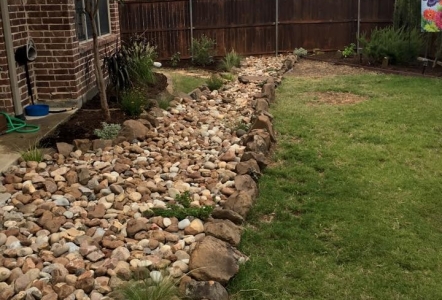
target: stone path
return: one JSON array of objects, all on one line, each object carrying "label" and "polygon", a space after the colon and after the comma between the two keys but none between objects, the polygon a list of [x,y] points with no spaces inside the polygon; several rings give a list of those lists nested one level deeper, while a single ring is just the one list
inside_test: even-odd
[{"label": "stone path", "polygon": [[[275,139],[268,107],[274,99],[274,90],[284,72],[293,65],[295,57],[281,57],[247,58],[236,82],[227,84],[219,91],[211,92],[204,88],[193,91],[190,96],[176,97],[167,112],[155,107],[138,120],[126,121],[120,135],[113,143],[108,141],[76,141],[75,145],[59,145],[59,153],[45,156],[43,162],[23,162],[13,167],[1,177],[0,192],[0,299],[46,299],[112,299],[112,291],[123,282],[130,279],[135,271],[148,268],[151,278],[169,276],[181,280],[181,286],[192,299],[229,299],[224,286],[237,272],[240,264],[248,259],[235,248],[240,242],[242,223],[258,194],[257,180],[262,170],[267,164],[267,154]],[[167,208],[185,193],[190,195],[190,207],[210,206],[214,208],[210,218],[203,220],[190,216],[183,218],[150,216],[152,208]]]}]

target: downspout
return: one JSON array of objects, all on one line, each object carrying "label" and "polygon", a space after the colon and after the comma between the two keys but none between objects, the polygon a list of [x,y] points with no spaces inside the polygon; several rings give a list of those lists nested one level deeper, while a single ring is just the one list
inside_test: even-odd
[{"label": "downspout", "polygon": [[23,108],[21,102],[21,98],[19,94],[16,69],[11,31],[8,5],[7,1],[0,1],[0,7],[2,15],[3,30],[4,32],[5,47],[7,56],[9,75],[12,97],[15,114],[16,118],[25,119],[23,112]]},{"label": "downspout", "polygon": [[360,37],[360,33],[361,15],[361,2],[362,1],[358,0],[358,11],[357,28],[357,54],[360,54],[360,40],[359,42]]}]

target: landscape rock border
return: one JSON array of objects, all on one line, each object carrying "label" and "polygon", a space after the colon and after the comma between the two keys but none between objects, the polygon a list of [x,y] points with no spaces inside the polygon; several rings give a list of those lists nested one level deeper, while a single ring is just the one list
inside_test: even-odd
[{"label": "landscape rock border", "polygon": [[[182,292],[192,299],[227,299],[227,292],[224,287],[248,258],[236,249],[241,240],[241,226],[259,195],[257,182],[263,170],[269,163],[268,155],[276,140],[269,107],[275,100],[275,88],[281,81],[283,74],[294,66],[296,56],[278,57],[246,58],[237,82],[227,84],[219,91],[210,91],[204,86],[187,95],[176,96],[167,112],[154,108],[138,120],[126,121],[119,138],[111,142],[76,141],[73,145],[60,144],[59,153],[45,156],[43,162],[20,162],[1,177],[0,194],[0,299],[64,299],[81,300],[110,299],[115,288],[132,277],[133,273],[147,269],[152,279],[167,275],[181,280]],[[207,206],[216,207],[210,218],[205,221],[189,216],[183,219],[146,215],[153,208],[163,208],[177,204],[176,195],[190,194],[190,206],[195,208]],[[250,124],[247,131],[237,124]]]}]

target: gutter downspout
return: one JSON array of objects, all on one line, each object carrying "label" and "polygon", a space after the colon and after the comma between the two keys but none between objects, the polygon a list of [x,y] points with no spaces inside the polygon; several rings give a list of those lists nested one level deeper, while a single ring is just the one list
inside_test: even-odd
[{"label": "gutter downspout", "polygon": [[7,1],[0,0],[0,7],[2,16],[3,30],[4,34],[5,46],[7,57],[9,75],[12,97],[15,114],[16,117],[24,120],[23,108],[21,102],[21,98],[19,94],[15,61],[14,56],[13,42],[12,40],[8,5]]},{"label": "gutter downspout", "polygon": [[360,46],[360,40],[359,42],[360,37],[360,33],[361,17],[361,2],[362,1],[358,0],[358,11],[357,28],[357,54],[360,54],[361,51]]}]

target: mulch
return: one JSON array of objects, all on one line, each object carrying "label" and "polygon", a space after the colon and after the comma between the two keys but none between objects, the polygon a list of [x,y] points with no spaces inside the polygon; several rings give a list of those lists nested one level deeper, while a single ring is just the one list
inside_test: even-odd
[{"label": "mulch", "polygon": [[319,61],[328,62],[337,65],[342,65],[361,68],[371,71],[408,76],[436,77],[442,77],[442,66],[438,65],[434,68],[432,68],[432,64],[430,61],[427,66],[424,70],[422,62],[417,62],[412,64],[406,65],[390,65],[383,67],[379,64],[374,64],[370,63],[367,59],[361,58],[357,55],[352,57],[344,58],[337,58],[335,52],[327,52],[323,54],[311,55],[305,58]]},{"label": "mulch", "polygon": [[[50,148],[56,147],[56,143],[60,142],[73,143],[73,139],[94,139],[99,138],[94,134],[94,130],[98,128],[102,128],[101,123],[106,121],[101,109],[99,96],[98,95],[85,103],[69,120],[59,126],[47,136],[40,141],[40,146]],[[116,123],[121,124],[126,120],[131,119],[131,117],[126,115],[121,109],[116,97],[111,92],[110,91],[108,94],[108,103],[110,108],[111,120],[107,123]],[[167,79],[165,75],[159,73],[155,73],[155,84],[149,85],[143,88],[147,98],[151,99],[155,98],[167,88]]]}]

